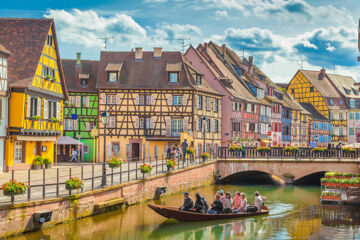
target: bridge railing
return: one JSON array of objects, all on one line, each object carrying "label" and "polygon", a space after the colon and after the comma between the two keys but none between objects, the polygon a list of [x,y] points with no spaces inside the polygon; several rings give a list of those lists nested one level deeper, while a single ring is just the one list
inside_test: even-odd
[{"label": "bridge railing", "polygon": [[219,147],[218,150],[218,158],[223,160],[230,159],[252,158],[255,159],[268,158],[277,159],[281,158],[300,159],[355,159],[359,158],[360,154],[360,149],[351,150],[345,149],[334,149],[336,148],[328,149],[320,149],[302,148],[298,148],[298,150],[292,151],[286,150],[286,148],[278,147],[273,147],[268,149],[252,147],[246,147],[240,150],[233,151],[226,147]]}]

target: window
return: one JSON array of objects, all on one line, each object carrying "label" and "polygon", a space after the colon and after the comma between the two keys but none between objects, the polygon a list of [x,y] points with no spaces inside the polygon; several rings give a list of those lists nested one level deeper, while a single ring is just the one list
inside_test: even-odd
[{"label": "window", "polygon": [[118,72],[108,72],[108,82],[117,82],[118,80]]},{"label": "window", "polygon": [[355,95],[359,95],[359,91],[353,88],[351,88],[353,92]]},{"label": "window", "polygon": [[331,106],[332,105],[333,107],[334,103],[333,100],[331,98],[329,101]]},{"label": "window", "polygon": [[80,79],[80,82],[82,86],[86,86],[87,84],[87,79]]},{"label": "window", "polygon": [[203,97],[202,96],[198,96],[197,108],[199,109],[199,110],[203,108]]},{"label": "window", "polygon": [[14,162],[17,163],[22,163],[23,161],[23,143],[19,141],[15,141],[14,144]]},{"label": "window", "polygon": [[30,106],[30,117],[32,117],[37,116],[37,107],[38,101],[37,97],[31,97]]},{"label": "window", "polygon": [[196,77],[196,83],[197,85],[201,85],[202,81],[201,77],[202,79],[201,75],[197,74]]},{"label": "window", "polygon": [[87,98],[89,97],[85,96],[81,96],[81,105],[82,107],[86,107],[87,103]]},{"label": "window", "polygon": [[252,104],[248,103],[247,104],[247,112],[251,112],[252,106]]},{"label": "window", "polygon": [[[214,112],[218,112],[219,103],[218,99],[215,99],[214,102]],[[239,111],[241,111],[241,106],[239,103]]]},{"label": "window", "polygon": [[7,59],[4,58],[0,58],[0,78],[5,79],[7,78]]},{"label": "window", "polygon": [[209,111],[210,111],[211,108],[210,99],[209,97],[206,97],[206,110]]},{"label": "window", "polygon": [[139,121],[139,128],[144,129],[144,128],[146,129],[150,129],[150,118],[140,118]]},{"label": "window", "polygon": [[145,104],[147,105],[151,105],[151,95],[145,95],[145,101],[146,99]]},{"label": "window", "polygon": [[206,121],[206,131],[209,132],[210,132],[210,127],[211,121],[212,120],[208,119]]},{"label": "window", "polygon": [[352,136],[354,135],[354,131],[353,127],[349,127],[349,135]]},{"label": "window", "polygon": [[176,137],[180,136],[180,135],[183,130],[183,120],[181,119],[172,119],[171,129],[172,135],[172,136]]},{"label": "window", "polygon": [[115,104],[116,102],[116,95],[109,95],[105,96],[107,97],[107,104]]},{"label": "window", "polygon": [[173,96],[173,105],[180,106],[178,105],[182,105],[182,96]]},{"label": "window", "polygon": [[90,125],[90,130],[93,129],[97,128],[96,127],[96,123],[91,122]]},{"label": "window", "polygon": [[218,132],[219,122],[216,118],[214,121],[214,132],[218,133],[216,132]]},{"label": "window", "polygon": [[171,73],[170,71],[169,76],[169,82],[172,83],[177,83],[178,81],[178,73]]},{"label": "window", "polygon": [[268,94],[269,96],[273,96],[273,88],[269,87],[268,90]]},{"label": "window", "polygon": [[49,79],[55,77],[55,70],[43,66],[42,69],[42,76],[43,78],[47,78]]},{"label": "window", "polygon": [[54,101],[48,101],[48,119],[55,118],[56,118],[57,114],[57,111],[56,106],[58,104]]},{"label": "window", "polygon": [[357,112],[355,115],[355,119],[358,120],[359,120],[360,116],[360,114]]},{"label": "window", "polygon": [[201,132],[202,130],[202,119],[201,118],[197,118],[197,130]]},{"label": "window", "polygon": [[52,35],[48,35],[47,37],[46,44],[50,46],[52,46],[53,39]]},{"label": "window", "polygon": [[353,118],[353,114],[355,113],[349,113],[349,119],[352,120]]},{"label": "window", "polygon": [[350,105],[351,107],[355,107],[355,100],[354,99],[350,99]]},{"label": "window", "polygon": [[84,153],[87,154],[89,153],[89,146],[87,145],[82,146],[84,147]]},{"label": "window", "polygon": [[73,130],[73,120],[69,119],[66,119],[65,122],[65,130]]},{"label": "window", "polygon": [[109,122],[107,127],[110,128],[115,128],[116,126],[116,117],[114,116],[110,116],[109,118]]},{"label": "window", "polygon": [[291,89],[291,93],[294,94],[294,89]]},{"label": "window", "polygon": [[338,100],[338,101],[341,106],[343,105],[343,103],[341,99]]},{"label": "window", "polygon": [[312,87],[310,87],[310,92],[314,92],[314,88]]}]

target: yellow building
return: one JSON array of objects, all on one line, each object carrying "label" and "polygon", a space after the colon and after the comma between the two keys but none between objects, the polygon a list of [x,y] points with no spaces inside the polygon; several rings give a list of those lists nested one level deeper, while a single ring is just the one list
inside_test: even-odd
[{"label": "yellow building", "polygon": [[334,86],[326,73],[324,68],[319,71],[299,70],[292,79],[288,85],[287,92],[293,96],[300,103],[311,103],[315,109],[326,118],[331,120],[331,141],[335,143],[340,141],[346,143],[348,142],[347,133],[347,114],[348,110],[344,99],[339,92]]},{"label": "yellow building", "polygon": [[54,162],[55,150],[55,143],[57,138],[62,132],[62,123],[63,115],[62,108],[66,93],[57,42],[54,23],[53,19],[14,19],[0,18],[0,41],[11,53],[8,59],[8,73],[9,85],[8,136],[6,140],[5,155],[5,162],[8,170],[15,169],[26,169],[31,167],[34,158],[38,155],[48,158]]},{"label": "yellow building", "polygon": [[[175,144],[180,145],[184,138],[187,138],[189,146],[195,148],[198,154],[203,151],[203,131],[205,127],[205,151],[214,153],[221,140],[221,95],[214,90],[210,86],[203,78],[202,74],[192,67],[190,63],[186,62],[180,52],[162,52],[162,48],[155,48],[153,52],[143,52],[141,48],[137,48],[135,52],[102,52],[100,62],[97,86],[99,90],[99,115],[105,111],[110,114],[110,120],[107,126],[106,137],[106,156],[107,160],[113,156],[130,159],[160,159],[166,155],[169,144]],[[103,161],[104,127],[99,118],[99,131],[100,159]]]}]

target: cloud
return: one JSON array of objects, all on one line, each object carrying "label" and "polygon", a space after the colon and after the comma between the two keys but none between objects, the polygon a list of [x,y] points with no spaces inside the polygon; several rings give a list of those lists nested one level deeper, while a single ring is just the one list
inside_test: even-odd
[{"label": "cloud", "polygon": [[109,17],[105,17],[99,16],[96,12],[91,10],[85,11],[81,11],[77,9],[70,10],[72,11],[58,10],[48,10],[44,17],[54,18],[60,40],[65,43],[75,43],[89,47],[100,47],[102,42],[99,38],[107,36],[114,36],[114,41],[118,41],[132,43],[138,43],[141,39],[146,38],[146,30],[137,23],[129,16],[125,14],[116,14]]},{"label": "cloud", "polygon": [[327,67],[332,67],[334,64],[342,66],[355,66],[359,64],[356,59],[357,53],[356,49],[357,37],[356,29],[349,29],[344,27],[334,28],[336,27],[331,27],[327,29],[320,28],[304,34],[297,36],[298,43],[294,44],[294,48],[298,54],[304,56],[309,63],[316,65]]},{"label": "cloud", "polygon": [[217,10],[215,13],[216,19],[218,20],[223,19],[228,17],[228,12],[225,10]]},{"label": "cloud", "polygon": [[163,3],[167,2],[167,0],[142,0],[146,3]]}]

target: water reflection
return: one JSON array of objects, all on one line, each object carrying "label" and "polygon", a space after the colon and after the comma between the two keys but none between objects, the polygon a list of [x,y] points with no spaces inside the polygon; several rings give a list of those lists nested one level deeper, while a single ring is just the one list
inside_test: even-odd
[{"label": "water reflection", "polygon": [[[125,209],[65,224],[61,224],[38,232],[26,234],[12,238],[18,240],[32,240],[45,239],[49,240],[78,239],[103,239],[107,240],[128,239],[152,239],[157,240],[180,239],[194,239],[198,240],[219,239],[223,240],[228,239],[315,239],[360,239],[360,230],[358,225],[360,221],[360,209],[352,207],[327,206],[319,204],[320,187],[288,187],[284,188],[272,186],[245,186],[223,185],[221,186],[209,186],[189,192],[193,196],[198,191],[208,199],[213,199],[214,193],[221,188],[234,194],[237,190],[247,193],[249,203],[253,201],[253,192],[257,190],[267,197],[270,210],[269,216],[260,216],[251,218],[222,221],[213,221],[193,223],[181,223],[163,218],[142,204]],[[181,205],[183,200],[182,193],[154,202],[165,205]]]}]

